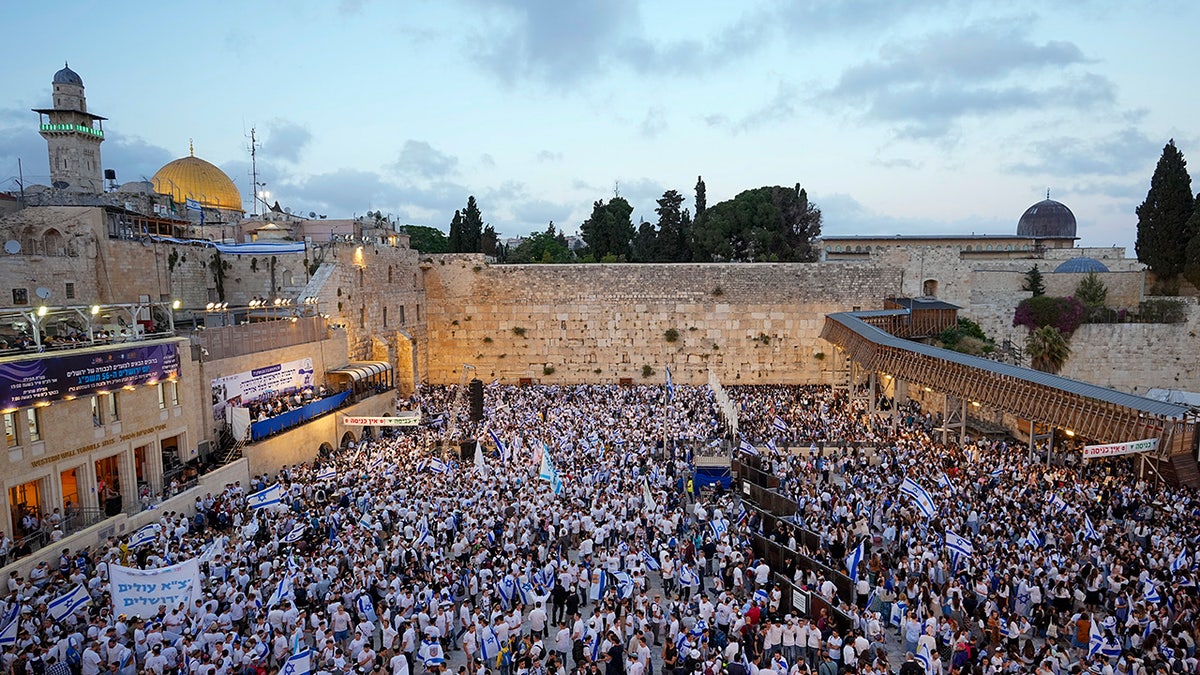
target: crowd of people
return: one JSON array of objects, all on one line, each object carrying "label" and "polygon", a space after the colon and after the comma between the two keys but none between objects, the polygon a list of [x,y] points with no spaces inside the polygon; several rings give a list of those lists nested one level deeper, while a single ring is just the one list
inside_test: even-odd
[{"label": "crowd of people", "polygon": [[[454,457],[430,441],[438,432],[426,428],[368,440],[195,500],[195,514],[162,512],[153,538],[132,547],[129,536],[82,550],[9,579],[0,617],[16,617],[0,629],[0,670],[14,675],[299,675],[292,656],[307,649],[312,674],[456,672],[468,675],[838,675],[839,673],[1195,673],[1195,494],[1139,479],[1127,461],[1096,466],[1032,465],[1019,447],[979,440],[964,447],[937,443],[933,420],[910,408],[895,424],[828,387],[737,388],[732,395],[744,417],[742,455],[780,479],[777,490],[798,506],[786,527],[771,528],[771,536],[804,556],[841,572],[859,551],[852,597],[838,597],[837,584],[797,558],[772,567],[752,544],[768,518],[719,486],[700,490],[686,452],[673,449],[718,441],[724,432],[707,387],[486,387],[486,423],[468,423],[465,413],[451,388],[422,388],[407,405],[441,421],[463,412],[457,428],[481,441],[475,460]],[[191,606],[163,607],[153,617],[114,612],[108,599],[112,565],[157,568],[198,557],[206,595]],[[825,598],[835,611],[807,617],[792,613],[780,599],[784,580]],[[48,620],[46,604],[82,583],[92,601],[60,621]],[[927,513],[898,488],[905,478],[926,489],[934,511]],[[250,509],[247,497],[278,484],[281,503]]]},{"label": "crowd of people", "polygon": [[261,421],[299,408],[312,402],[329,396],[332,392],[324,384],[320,384],[315,387],[307,386],[286,391],[273,392],[251,401],[248,405],[252,420]]}]

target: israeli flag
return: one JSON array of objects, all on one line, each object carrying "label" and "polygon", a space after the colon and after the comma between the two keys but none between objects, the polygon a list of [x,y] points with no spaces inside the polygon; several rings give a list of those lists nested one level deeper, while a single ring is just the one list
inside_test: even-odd
[{"label": "israeli flag", "polygon": [[192,198],[185,198],[185,209],[190,210],[202,211],[202,207],[199,201]]},{"label": "israeli flag", "polygon": [[665,383],[668,397],[668,401],[673,401],[674,397],[674,387],[671,372],[669,366],[665,368]]},{"label": "israeli flag", "polygon": [[728,531],[728,527],[727,522],[723,519],[714,519],[710,521],[710,526],[715,537],[719,539]]},{"label": "israeli flag", "polygon": [[646,511],[651,512],[655,511],[657,506],[652,493],[650,489],[648,480],[643,477],[642,486],[643,505]]},{"label": "israeli flag", "polygon": [[927,519],[933,517],[936,512],[932,498],[926,490],[910,477],[906,477],[900,487],[900,492],[912,498],[917,508],[924,514]]},{"label": "israeli flag", "polygon": [[1173,573],[1177,572],[1182,569],[1185,569],[1188,563],[1188,558],[1185,550],[1181,550],[1179,554],[1172,562],[1170,568]]},{"label": "israeli flag", "polygon": [[788,426],[780,417],[776,416],[772,422],[772,427],[781,432],[786,434],[790,430]]},{"label": "israeli flag", "polygon": [[293,544],[299,541],[303,538],[306,528],[306,526],[302,524],[296,524],[281,541],[287,544]]},{"label": "israeli flag", "polygon": [[281,484],[277,483],[272,486],[246,496],[248,508],[257,509],[279,504],[281,500],[282,490]]},{"label": "israeli flag", "polygon": [[958,492],[946,473],[943,471],[939,473],[937,481],[938,486],[949,491],[952,495]]},{"label": "israeli flag", "polygon": [[538,478],[545,481],[551,481],[554,474],[553,467],[549,455],[548,447],[543,442],[543,451],[540,464]]},{"label": "israeli flag", "polygon": [[604,597],[608,587],[608,583],[607,574],[602,570],[597,568],[592,570],[591,577],[591,583],[589,589],[589,601],[597,602]]},{"label": "israeli flag", "polygon": [[48,606],[49,615],[57,622],[61,621],[66,617],[70,615],[85,605],[91,602],[91,599],[83,585],[77,585],[72,590],[52,601]]},{"label": "israeli flag", "polygon": [[916,661],[922,665],[926,674],[929,675],[934,672],[933,669],[933,659],[927,644],[920,644],[915,655]]},{"label": "israeli flag", "polygon": [[658,571],[662,568],[659,562],[648,550],[643,549],[640,554],[641,558],[645,564],[647,568],[654,571]]},{"label": "israeli flag", "polygon": [[1055,513],[1060,514],[1064,512],[1068,507],[1067,503],[1057,494],[1053,494],[1048,504],[1048,505]]},{"label": "israeli flag", "polygon": [[522,604],[531,606],[533,598],[533,589],[532,584],[527,581],[517,581],[517,589],[521,599]]},{"label": "israeli flag", "polygon": [[490,626],[480,631],[480,651],[482,656],[485,661],[490,661],[498,656],[501,651],[501,644],[495,632]]},{"label": "israeli flag", "polygon": [[865,546],[866,540],[864,539],[852,552],[846,559],[846,567],[849,577],[853,580],[858,580],[857,570],[865,554]]},{"label": "israeli flag", "polygon": [[1003,474],[1003,467],[998,467],[988,473],[990,477],[997,478],[1001,477]]},{"label": "israeli flag", "polygon": [[778,453],[778,449],[774,438],[772,438],[767,441],[766,446],[770,451],[774,454]]},{"label": "israeli flag", "polygon": [[588,651],[590,655],[590,661],[595,662],[599,659],[600,637],[598,631],[592,628],[589,632]]},{"label": "israeli flag", "polygon": [[503,443],[494,430],[489,430],[489,434],[499,453],[502,460],[507,460],[509,455],[507,446]]},{"label": "israeli flag", "polygon": [[18,618],[21,607],[19,603],[15,602],[9,604],[5,612],[0,617],[0,626],[6,626],[11,621]]},{"label": "israeli flag", "polygon": [[947,530],[945,534],[945,547],[958,556],[973,557],[973,545],[970,541],[963,537]]},{"label": "israeli flag", "polygon": [[336,469],[332,466],[328,466],[315,476],[316,481],[331,481],[336,479],[337,475]]},{"label": "israeli flag", "polygon": [[15,646],[18,632],[19,617],[11,620],[0,630],[0,646]]},{"label": "israeli flag", "polygon": [[903,622],[907,608],[907,603],[898,601],[892,604],[891,613],[888,622],[895,626],[900,626]]},{"label": "israeli flag", "polygon": [[1144,592],[1144,601],[1154,604],[1159,604],[1161,601],[1161,597],[1156,586],[1152,580],[1147,580]]},{"label": "israeli flag", "polygon": [[754,594],[753,599],[755,604],[764,603],[769,602],[769,596],[768,592],[764,589],[759,588]]},{"label": "israeli flag", "polygon": [[1021,543],[1035,548],[1041,548],[1043,545],[1043,539],[1031,528],[1029,531],[1027,536],[1023,539]]},{"label": "israeli flag", "polygon": [[134,548],[154,542],[157,538],[161,526],[156,523],[151,523],[137,530],[130,538],[129,547]]},{"label": "israeli flag", "polygon": [[369,593],[364,592],[357,597],[356,604],[359,614],[365,617],[374,623],[378,623],[378,618],[372,601]]},{"label": "israeli flag", "polygon": [[622,572],[616,572],[613,575],[617,585],[619,597],[622,599],[628,599],[632,597],[635,586],[632,578],[628,573]]},{"label": "israeli flag", "polygon": [[290,656],[287,660],[284,666],[280,671],[280,675],[310,675],[312,670],[311,665],[311,650],[306,649]]},{"label": "israeli flag", "polygon": [[739,444],[739,450],[748,454],[756,456],[760,454],[756,447],[743,438]]},{"label": "israeli flag", "polygon": [[511,575],[506,575],[502,580],[498,586],[498,591],[504,600],[506,605],[511,604],[517,589],[516,583]]},{"label": "israeli flag", "polygon": [[381,455],[372,461],[368,466],[368,470],[372,472],[377,471],[384,463],[384,457]]},{"label": "israeli flag", "polygon": [[426,528],[417,539],[415,544],[417,548],[424,546],[434,547],[436,544],[436,539]]},{"label": "israeli flag", "polygon": [[279,604],[286,599],[294,599],[294,594],[292,574],[286,574],[276,584],[273,592],[268,601],[267,607],[271,608]]},{"label": "israeli flag", "polygon": [[1089,517],[1084,513],[1084,532],[1087,539],[1098,540],[1102,538],[1095,529]]},{"label": "israeli flag", "polygon": [[430,459],[425,468],[434,473],[440,474],[444,474],[449,471],[449,467],[440,457],[434,457]]},{"label": "israeli flag", "polygon": [[1088,650],[1088,658],[1093,657],[1100,652],[1103,646],[1103,639],[1099,630],[1098,623],[1094,618],[1090,622]]}]

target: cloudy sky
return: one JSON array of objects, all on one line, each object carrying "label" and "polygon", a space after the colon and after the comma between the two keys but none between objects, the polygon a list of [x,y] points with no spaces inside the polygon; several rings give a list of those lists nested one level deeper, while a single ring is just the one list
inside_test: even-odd
[{"label": "cloudy sky", "polygon": [[863,0],[306,0],[186,3],[60,2],[9,7],[0,55],[7,64],[0,107],[0,181],[10,189],[20,156],[28,182],[47,182],[47,158],[31,108],[50,105],[50,78],[65,60],[85,79],[90,110],[109,117],[102,157],[123,181],[145,177],[189,148],[226,170],[250,201],[248,134],[253,126],[262,142],[258,169],[272,197],[294,210],[343,217],[378,209],[405,222],[447,228],[452,212],[476,194],[486,219],[505,237],[543,228],[551,220],[573,233],[596,201],[618,192],[635,206],[634,218],[654,219],[654,199],[669,188],[691,197],[697,175],[706,178],[709,205],[759,185],[802,184],[825,213],[825,233],[836,234],[1013,232],[1020,213],[1049,190],[1077,213],[1082,244],[1133,246],[1135,214],[1164,143],[1173,136],[1187,158],[1200,158],[1200,102],[1191,54],[1200,8],[1194,0],[1077,0],[1067,3]]}]

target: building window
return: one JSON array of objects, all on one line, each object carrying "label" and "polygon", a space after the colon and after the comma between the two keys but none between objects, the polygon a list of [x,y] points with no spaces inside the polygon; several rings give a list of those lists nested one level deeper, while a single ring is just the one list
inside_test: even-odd
[{"label": "building window", "polygon": [[932,279],[928,279],[923,282],[923,296],[928,297],[937,297],[938,284],[937,280]]},{"label": "building window", "polygon": [[177,380],[167,380],[167,399],[171,406],[179,406],[179,386]]},{"label": "building window", "polygon": [[102,394],[103,402],[104,422],[110,424],[120,420],[119,412],[118,397],[116,392]]},{"label": "building window", "polygon": [[401,326],[405,325],[405,309],[403,305],[399,307],[399,323]]},{"label": "building window", "polygon": [[388,310],[386,306],[382,308],[382,323],[384,328],[386,328],[388,324],[388,315],[387,317]]},{"label": "building window", "polygon": [[393,281],[393,268],[389,264],[388,269],[388,275],[387,279],[389,284],[394,282]]},{"label": "building window", "polygon": [[156,388],[157,392],[158,406],[161,411],[167,407],[166,386],[166,382],[159,382]]},{"label": "building window", "polygon": [[19,306],[28,304],[28,291],[24,288],[12,288],[12,297],[13,305]]},{"label": "building window", "polygon": [[65,282],[65,297],[68,299],[75,299],[75,286],[74,282]]},{"label": "building window", "polygon": [[41,440],[40,427],[40,421],[37,408],[26,408],[25,412],[29,435],[28,440],[32,442]]},{"label": "building window", "polygon": [[101,417],[99,396],[93,395],[90,400],[94,428],[102,426]]},{"label": "building window", "polygon": [[360,310],[359,323],[360,329],[365,328],[366,312],[365,305],[360,306]]},{"label": "building window", "polygon": [[17,411],[3,412],[4,423],[6,438],[6,443],[8,447],[13,447],[18,444],[17,429]]},{"label": "building window", "polygon": [[419,304],[418,303],[415,307],[416,309],[416,313],[415,318],[418,323],[421,321],[421,308]]}]

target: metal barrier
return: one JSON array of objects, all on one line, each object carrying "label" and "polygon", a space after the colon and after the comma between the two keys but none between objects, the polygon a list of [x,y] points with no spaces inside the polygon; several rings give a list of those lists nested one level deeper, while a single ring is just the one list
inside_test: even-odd
[{"label": "metal barrier", "polygon": [[257,422],[252,423],[250,428],[252,441],[257,441],[265,437],[303,423],[313,418],[323,415],[340,407],[351,397],[352,391],[345,391],[308,404],[276,416]]}]

